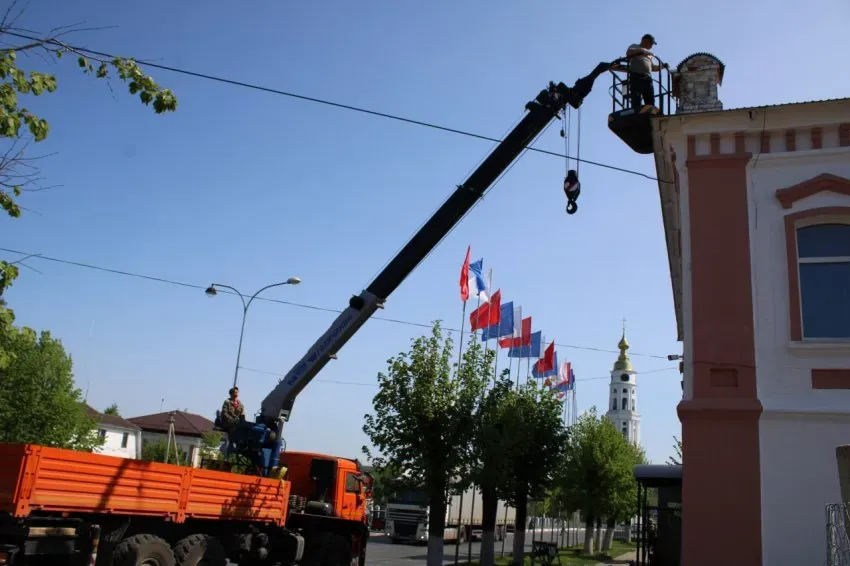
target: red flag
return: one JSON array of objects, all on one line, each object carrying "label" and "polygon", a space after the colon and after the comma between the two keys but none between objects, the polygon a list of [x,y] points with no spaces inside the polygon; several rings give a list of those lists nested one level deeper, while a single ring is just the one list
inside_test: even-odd
[{"label": "red flag", "polygon": [[471,246],[469,246],[466,255],[460,274],[460,293],[462,301],[466,302],[469,298],[469,268],[470,262]]},{"label": "red flag", "polygon": [[553,370],[555,362],[554,355],[555,347],[554,339],[544,352],[544,356],[535,363],[537,373],[541,375],[545,372]]},{"label": "red flag", "polygon": [[521,335],[517,337],[508,337],[499,340],[499,348],[518,348],[531,345],[532,334],[531,329],[532,318],[530,316],[521,320]]},{"label": "red flag", "polygon": [[470,316],[471,331],[474,331],[496,325],[500,322],[501,309],[500,298],[500,290],[496,290],[491,296],[489,302],[482,305],[473,311]]}]

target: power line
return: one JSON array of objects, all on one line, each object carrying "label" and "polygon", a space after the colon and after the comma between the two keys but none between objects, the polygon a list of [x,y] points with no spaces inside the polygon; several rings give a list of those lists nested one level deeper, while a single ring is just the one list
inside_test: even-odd
[{"label": "power line", "polygon": [[[346,385],[378,387],[377,383],[345,381],[322,379],[317,378],[313,381],[321,381],[327,383]],[[241,370],[282,378],[285,375],[281,372],[276,372],[272,371],[240,366]],[[669,367],[661,368],[638,373],[639,377],[645,375],[676,370],[678,372],[678,366],[673,366]],[[583,378],[576,378],[576,382],[597,380],[606,379],[611,379],[609,374],[604,376],[599,376]]]},{"label": "power line", "polygon": [[[0,252],[10,253],[25,256],[28,261],[35,260],[42,260],[103,272],[120,275],[188,288],[200,290],[205,290],[207,286],[193,284],[165,278],[121,270],[75,261],[52,257],[40,254],[35,254],[7,248],[0,247]],[[254,300],[261,300],[310,310],[340,314],[341,310],[272,298],[259,296]],[[386,317],[372,316],[371,319],[422,328],[430,329],[433,325]],[[593,351],[604,353],[620,353],[616,350],[569,344],[556,343],[556,346],[571,349]],[[629,354],[635,356],[667,360],[667,356],[644,354],[630,351]],[[461,331],[457,329],[443,327],[446,331],[456,333]],[[219,293],[235,295],[232,291],[221,289]]]},{"label": "power line", "polygon": [[[499,143],[503,140],[459,129],[382,112],[294,93],[273,88],[245,82],[150,62],[135,61],[140,65],[203,79],[306,101],[410,124],[482,140]],[[581,159],[557,152],[528,146],[527,150],[564,159],[570,159],[583,163],[638,176],[654,181],[662,182],[657,178],[650,175],[633,170],[619,167],[604,163]],[[6,31],[5,34],[31,41],[40,41],[64,48],[68,48],[81,53],[85,53],[111,59],[117,56],[95,50],[71,45],[52,39],[45,39],[14,32]]]}]

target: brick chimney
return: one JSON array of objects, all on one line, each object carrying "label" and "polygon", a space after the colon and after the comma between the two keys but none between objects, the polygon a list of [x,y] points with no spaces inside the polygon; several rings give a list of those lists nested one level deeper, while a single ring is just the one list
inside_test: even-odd
[{"label": "brick chimney", "polygon": [[677,114],[723,110],[723,106],[718,97],[718,88],[722,83],[725,66],[719,59],[710,54],[700,52],[689,56],[679,63],[672,75],[672,95],[677,101]]}]

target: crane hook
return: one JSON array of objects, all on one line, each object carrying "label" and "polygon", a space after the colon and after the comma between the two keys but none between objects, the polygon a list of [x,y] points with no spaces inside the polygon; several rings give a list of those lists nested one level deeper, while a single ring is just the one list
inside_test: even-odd
[{"label": "crane hook", "polygon": [[580,184],[576,170],[569,170],[564,181],[564,191],[568,201],[566,208],[566,212],[571,215],[575,213],[578,207],[576,202],[580,194]]}]

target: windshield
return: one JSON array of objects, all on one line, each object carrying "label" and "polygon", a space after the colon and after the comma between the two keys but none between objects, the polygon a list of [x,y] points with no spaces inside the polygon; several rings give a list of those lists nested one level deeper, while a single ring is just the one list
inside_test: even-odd
[{"label": "windshield", "polygon": [[394,493],[390,499],[390,503],[428,506],[428,497],[424,491],[416,490],[402,490]]}]

